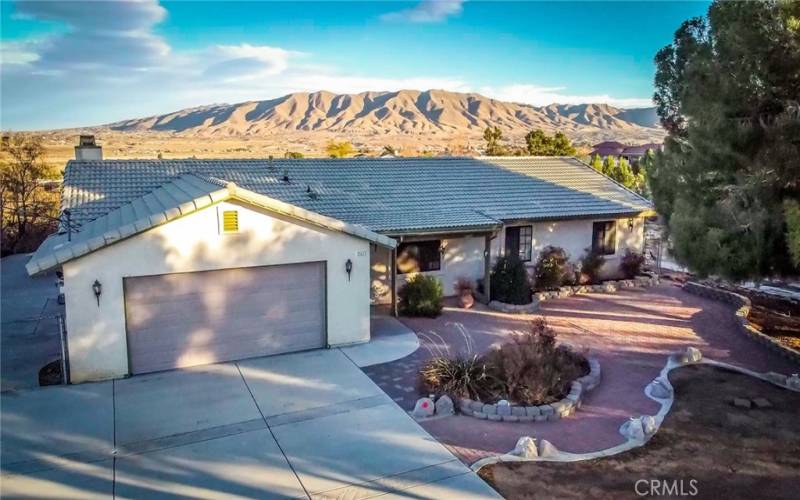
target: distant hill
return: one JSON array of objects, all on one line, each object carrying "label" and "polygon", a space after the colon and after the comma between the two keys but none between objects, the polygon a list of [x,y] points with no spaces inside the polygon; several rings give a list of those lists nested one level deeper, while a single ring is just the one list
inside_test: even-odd
[{"label": "distant hill", "polygon": [[299,132],[308,133],[321,132],[369,136],[428,135],[432,133],[446,137],[456,135],[478,136],[487,126],[498,126],[510,137],[519,136],[536,127],[550,132],[561,130],[574,139],[614,138],[618,140],[656,138],[663,137],[654,108],[620,109],[605,104],[553,105],[541,107],[495,100],[481,95],[434,90],[422,91],[404,90],[397,92],[364,92],[356,94],[336,94],[324,91],[309,93],[297,92],[275,99],[234,104],[219,104],[181,110],[162,115],[126,120],[92,128],[120,132],[167,132],[193,136],[259,136]]}]

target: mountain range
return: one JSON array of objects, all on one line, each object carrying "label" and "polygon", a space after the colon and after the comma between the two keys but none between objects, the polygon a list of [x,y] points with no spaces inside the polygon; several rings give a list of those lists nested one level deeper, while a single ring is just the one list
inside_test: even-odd
[{"label": "mountain range", "polygon": [[121,121],[93,128],[121,132],[163,132],[193,136],[268,136],[277,134],[326,132],[360,137],[433,135],[444,136],[479,136],[487,126],[497,126],[510,138],[522,136],[535,127],[549,132],[562,131],[578,142],[585,138],[612,138],[624,141],[630,138],[653,138],[664,137],[654,108],[621,109],[605,104],[553,104],[541,107],[501,101],[473,93],[461,93],[438,90],[404,90],[395,92],[365,92],[354,94],[337,94],[325,91],[292,93],[275,99],[228,104],[217,104],[185,109],[166,114]]}]

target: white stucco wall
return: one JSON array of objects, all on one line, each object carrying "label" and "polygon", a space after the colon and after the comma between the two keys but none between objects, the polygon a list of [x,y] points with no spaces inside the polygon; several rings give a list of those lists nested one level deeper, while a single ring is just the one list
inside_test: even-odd
[{"label": "white stucco wall", "polygon": [[[594,222],[613,220],[609,218],[596,218],[596,219],[537,222],[530,224],[514,224],[508,226],[519,225],[533,225],[532,258],[528,266],[533,267],[541,250],[548,246],[555,246],[563,248],[569,255],[571,261],[576,262],[586,253],[586,249],[591,247],[592,241],[592,228]],[[643,250],[644,242],[644,218],[636,216],[633,220],[633,228],[629,228],[629,218],[616,219],[616,235],[617,239],[616,250],[614,254],[604,256],[606,261],[602,271],[603,275],[610,277],[616,277],[618,270],[619,262],[627,248],[640,254]],[[503,254],[505,241],[505,227],[493,242],[492,255],[496,257]]]},{"label": "white stucco wall", "polygon": [[[455,295],[454,285],[460,277],[465,277],[474,280],[484,277],[484,252],[485,242],[483,236],[468,236],[455,238],[441,239],[445,250],[441,260],[441,269],[437,271],[426,272],[421,274],[436,276],[442,283],[445,295]],[[390,303],[391,299],[390,263],[391,251],[382,247],[373,248],[372,257],[371,287],[373,303],[380,304]],[[401,287],[412,274],[400,274],[397,278],[397,287]]]},{"label": "white stucco wall", "polygon": [[[327,331],[329,345],[341,345],[369,340],[369,285],[370,242],[343,233],[326,230],[234,202],[225,202],[176,220],[67,263],[63,266],[65,283],[66,320],[72,381],[77,382],[121,377],[128,373],[123,284],[123,277],[317,261],[327,261]],[[238,209],[240,232],[235,234],[220,234],[218,212],[226,209]],[[92,284],[96,279],[103,283],[99,307],[92,292]],[[347,258],[353,261],[353,270],[349,282],[344,268]]]}]

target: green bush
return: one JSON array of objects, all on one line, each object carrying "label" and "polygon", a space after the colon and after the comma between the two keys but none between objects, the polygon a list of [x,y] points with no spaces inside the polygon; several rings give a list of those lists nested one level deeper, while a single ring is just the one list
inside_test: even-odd
[{"label": "green bush", "polygon": [[542,290],[556,288],[568,283],[571,283],[574,279],[574,274],[566,252],[561,247],[548,246],[541,251],[535,265],[535,286],[537,290]]},{"label": "green bush", "polygon": [[641,254],[632,252],[628,249],[620,261],[620,270],[626,279],[631,279],[640,274],[643,265],[645,261],[645,257]]},{"label": "green bush", "polygon": [[399,309],[402,314],[410,316],[437,317],[441,312],[442,308],[443,288],[441,283],[436,277],[423,275],[415,275],[408,280],[399,290]]},{"label": "green bush", "polygon": [[517,258],[503,256],[499,258],[496,262],[491,274],[491,299],[510,304],[516,304],[518,305],[530,303],[532,294],[530,282],[524,263]]},{"label": "green bush", "polygon": [[590,248],[587,248],[586,253],[581,260],[581,284],[596,284],[600,282],[600,271],[605,262],[605,260],[603,256],[595,252]]}]

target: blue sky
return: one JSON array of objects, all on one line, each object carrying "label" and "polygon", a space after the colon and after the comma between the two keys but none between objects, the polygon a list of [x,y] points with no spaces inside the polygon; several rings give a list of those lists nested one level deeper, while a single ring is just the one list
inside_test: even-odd
[{"label": "blue sky", "polygon": [[648,106],[652,93],[653,57],[658,49],[669,43],[681,21],[705,13],[708,2],[488,2],[448,0],[413,2],[163,2],[144,0],[137,2],[2,2],[2,128],[17,130],[89,125],[171,111],[190,106],[276,97],[294,91],[328,90],[338,92],[441,88],[454,91],[477,92],[500,99],[533,104],[603,102],[625,107]]}]

